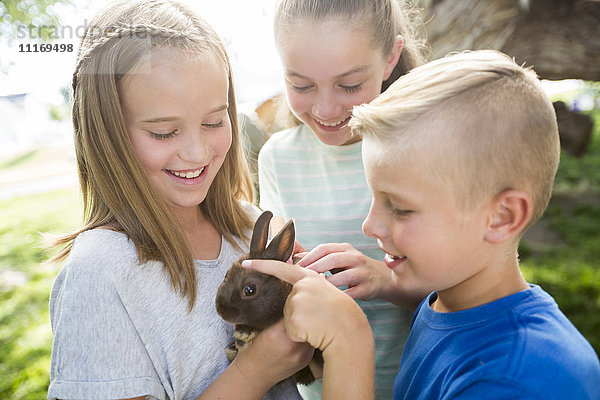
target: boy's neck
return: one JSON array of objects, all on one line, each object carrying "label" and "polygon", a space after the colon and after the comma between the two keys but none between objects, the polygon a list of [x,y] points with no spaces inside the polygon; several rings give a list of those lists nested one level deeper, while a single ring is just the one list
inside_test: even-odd
[{"label": "boy's neck", "polygon": [[469,309],[489,303],[499,299],[524,290],[529,289],[529,285],[521,274],[516,257],[514,260],[500,267],[495,268],[491,267],[485,268],[475,275],[453,287],[443,290],[437,291],[437,298],[431,306],[434,311],[444,313],[460,311]]}]

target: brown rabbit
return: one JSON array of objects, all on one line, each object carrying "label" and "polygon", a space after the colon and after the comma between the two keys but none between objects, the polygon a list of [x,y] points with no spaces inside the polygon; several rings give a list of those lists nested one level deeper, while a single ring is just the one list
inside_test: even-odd
[{"label": "brown rabbit", "polygon": [[[265,211],[260,215],[255,224],[250,245],[250,252],[232,265],[226,275],[217,292],[216,301],[216,310],[224,320],[234,324],[234,341],[226,351],[230,361],[236,357],[238,351],[245,347],[260,332],[278,321],[283,315],[283,307],[292,287],[290,284],[275,277],[241,267],[240,263],[247,259],[270,259],[286,262],[293,253],[295,238],[295,230],[293,221],[289,221],[267,246],[269,223],[273,215],[270,211]],[[306,385],[312,383],[315,379],[308,366],[293,375],[295,382]],[[321,352],[317,349],[314,357],[322,364],[323,360]]]}]

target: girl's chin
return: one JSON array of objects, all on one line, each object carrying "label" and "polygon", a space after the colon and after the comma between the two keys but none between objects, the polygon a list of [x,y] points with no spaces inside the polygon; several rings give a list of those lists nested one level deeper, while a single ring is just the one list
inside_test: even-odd
[{"label": "girl's chin", "polygon": [[196,211],[196,209],[204,200],[204,198],[200,199],[199,199],[191,201],[188,200],[184,201],[177,200],[175,199],[170,201],[169,204],[173,210],[177,210],[183,212],[187,210],[190,211]]},{"label": "girl's chin", "polygon": [[206,200],[207,193],[205,190],[200,190],[196,191],[184,190],[178,192],[174,190],[172,192],[164,194],[166,200],[170,207],[174,210],[178,210],[182,212],[193,210]]}]

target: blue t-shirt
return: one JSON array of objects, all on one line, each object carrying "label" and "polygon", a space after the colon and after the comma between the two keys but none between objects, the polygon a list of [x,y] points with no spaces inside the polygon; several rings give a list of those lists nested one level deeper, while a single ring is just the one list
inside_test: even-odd
[{"label": "blue t-shirt", "polygon": [[559,309],[553,298],[538,286],[531,284],[531,288],[478,307],[458,312],[446,313],[435,312],[430,306],[437,297],[435,292],[429,295],[418,308],[413,317],[413,322],[394,387],[394,399],[600,399],[600,364],[597,356],[591,346]]}]

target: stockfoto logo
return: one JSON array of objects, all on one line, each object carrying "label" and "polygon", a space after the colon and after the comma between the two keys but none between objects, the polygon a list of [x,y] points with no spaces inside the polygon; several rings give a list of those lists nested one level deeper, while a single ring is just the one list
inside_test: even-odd
[{"label": "stockfoto logo", "polygon": [[54,25],[40,25],[40,26],[20,24],[17,26],[16,39],[36,39],[44,37],[57,40],[66,40],[78,38],[81,39],[88,26],[88,21],[84,20],[83,24],[75,27],[67,25],[56,26]]},{"label": "stockfoto logo", "polygon": [[[88,29],[88,21],[84,20],[83,24],[75,26],[63,25],[59,26],[51,25],[42,25],[38,26],[21,24],[17,26],[16,39],[33,39],[48,38],[54,40],[64,40],[81,39],[86,31],[88,36],[102,36],[116,32],[116,27],[108,27],[102,28],[97,26],[93,26]],[[136,26],[120,26],[121,31],[128,32],[128,35],[143,38],[147,38],[149,32]]]}]

